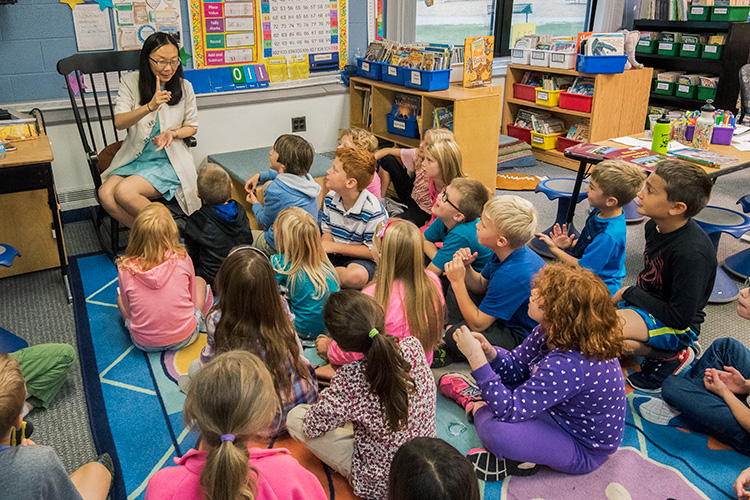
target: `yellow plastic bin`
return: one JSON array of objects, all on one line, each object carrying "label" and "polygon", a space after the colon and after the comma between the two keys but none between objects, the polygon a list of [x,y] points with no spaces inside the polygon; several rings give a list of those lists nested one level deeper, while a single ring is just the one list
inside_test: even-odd
[{"label": "yellow plastic bin", "polygon": [[555,107],[559,105],[560,95],[561,90],[545,90],[541,87],[535,87],[536,97],[535,101],[537,105],[538,104],[551,107]]},{"label": "yellow plastic bin", "polygon": [[537,148],[547,150],[555,149],[557,145],[559,134],[542,134],[531,131],[531,146]]}]

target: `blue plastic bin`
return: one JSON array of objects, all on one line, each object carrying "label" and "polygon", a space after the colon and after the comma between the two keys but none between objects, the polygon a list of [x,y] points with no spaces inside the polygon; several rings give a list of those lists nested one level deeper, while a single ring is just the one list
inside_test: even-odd
[{"label": "blue plastic bin", "polygon": [[381,80],[382,63],[377,62],[373,61],[368,61],[363,58],[357,58],[357,69],[359,75],[373,80]]},{"label": "blue plastic bin", "polygon": [[579,54],[577,57],[577,71],[585,73],[623,73],[625,65],[627,61],[627,55],[586,56]]},{"label": "blue plastic bin", "polygon": [[403,69],[404,77],[404,86],[424,91],[435,91],[448,89],[450,84],[450,77],[451,69],[430,71],[406,68]]},{"label": "blue plastic bin", "polygon": [[382,69],[381,73],[382,81],[393,84],[400,85],[404,86],[404,81],[405,67],[397,66],[389,64],[382,64]]},{"label": "blue plastic bin", "polygon": [[419,131],[416,118],[408,118],[398,117],[392,113],[386,114],[387,120],[387,132],[411,138],[419,138]]}]

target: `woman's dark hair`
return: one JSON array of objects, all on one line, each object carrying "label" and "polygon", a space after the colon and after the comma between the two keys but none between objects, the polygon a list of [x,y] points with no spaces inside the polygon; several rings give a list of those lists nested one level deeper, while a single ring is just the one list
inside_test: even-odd
[{"label": "woman's dark hair", "polygon": [[[164,32],[155,32],[146,39],[141,50],[139,62],[139,83],[140,105],[144,105],[151,101],[155,92],[156,82],[156,78],[151,69],[150,62],[150,58],[152,53],[163,46],[169,44],[173,45],[179,51],[180,47],[175,39],[171,34]],[[171,106],[179,103],[182,97],[182,85],[183,71],[181,63],[177,68],[172,78],[164,84],[164,89],[171,92],[171,98],[167,104]]]},{"label": "woman's dark hair", "polygon": [[[407,428],[409,414],[408,409],[409,395],[416,391],[416,384],[409,374],[412,367],[402,356],[397,338],[385,333],[385,316],[383,308],[372,298],[357,291],[345,290],[331,294],[323,310],[323,317],[326,328],[341,349],[348,352],[363,353],[365,362],[365,376],[370,388],[370,392],[378,397],[383,409],[383,418],[387,427],[393,433]],[[369,335],[375,329],[377,334]]]},{"label": "woman's dark hair", "polygon": [[448,443],[440,439],[427,437],[418,437],[401,446],[394,456],[390,469],[388,495],[388,500],[480,500],[480,494],[477,479],[470,461]]}]

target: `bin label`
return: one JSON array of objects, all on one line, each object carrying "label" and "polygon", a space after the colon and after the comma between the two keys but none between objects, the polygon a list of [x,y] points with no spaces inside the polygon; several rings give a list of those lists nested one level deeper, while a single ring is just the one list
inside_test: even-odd
[{"label": "bin label", "polygon": [[537,92],[537,99],[545,101],[549,100],[549,94],[546,92]]},{"label": "bin label", "polygon": [[659,49],[662,50],[672,50],[673,48],[673,43],[671,42],[663,42],[659,43]]},{"label": "bin label", "polygon": [[397,76],[397,67],[391,66],[389,66],[387,71],[390,76]]},{"label": "bin label", "polygon": [[678,85],[678,91],[684,93],[686,93],[690,92],[690,86],[688,85]]},{"label": "bin label", "polygon": [[406,126],[404,122],[400,121],[394,120],[393,125],[395,129],[404,130],[405,130]]},{"label": "bin label", "polygon": [[646,46],[646,47],[650,46],[651,41],[649,40],[639,40],[638,45],[641,46]]},{"label": "bin label", "polygon": [[561,63],[565,62],[565,54],[554,53],[550,55],[551,59],[552,62]]},{"label": "bin label", "polygon": [[686,52],[695,52],[696,50],[696,45],[694,44],[683,44],[682,46],[682,50]]},{"label": "bin label", "polygon": [[411,72],[411,83],[415,85],[421,85],[421,73],[417,70]]},{"label": "bin label", "polygon": [[704,12],[704,8],[702,7],[692,7],[691,12],[691,14],[698,15],[702,15]]},{"label": "bin label", "polygon": [[710,53],[717,53],[718,46],[714,45],[706,45],[704,48],[705,52]]},{"label": "bin label", "polygon": [[511,57],[516,58],[522,58],[524,57],[524,53],[523,49],[512,49],[511,52]]},{"label": "bin label", "polygon": [[532,141],[536,143],[543,144],[544,142],[544,138],[537,136],[533,136],[532,139]]},{"label": "bin label", "polygon": [[370,66],[368,62],[364,62],[363,60],[361,67],[364,72],[369,72],[370,70]]},{"label": "bin label", "polygon": [[657,89],[662,90],[669,90],[669,83],[665,82],[660,82],[658,83],[657,84]]},{"label": "bin label", "polygon": [[728,13],[728,9],[726,8],[720,8],[714,7],[713,13],[719,15],[725,15]]},{"label": "bin label", "polygon": [[544,60],[545,56],[545,55],[544,51],[532,51],[531,55],[532,59],[539,60]]}]

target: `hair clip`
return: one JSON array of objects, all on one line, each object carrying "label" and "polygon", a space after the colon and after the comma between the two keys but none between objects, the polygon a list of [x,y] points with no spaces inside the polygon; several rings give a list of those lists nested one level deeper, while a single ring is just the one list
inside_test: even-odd
[{"label": "hair clip", "polygon": [[375,235],[379,238],[384,238],[387,228],[394,222],[402,220],[403,219],[394,218],[390,218],[384,223],[382,229]]},{"label": "hair clip", "polygon": [[377,328],[372,328],[368,334],[371,339],[375,337],[375,336],[379,334],[379,332]]},{"label": "hair clip", "polygon": [[231,441],[233,444],[235,440],[235,436],[231,434],[226,434],[221,436],[221,440],[222,442],[227,441]]}]

